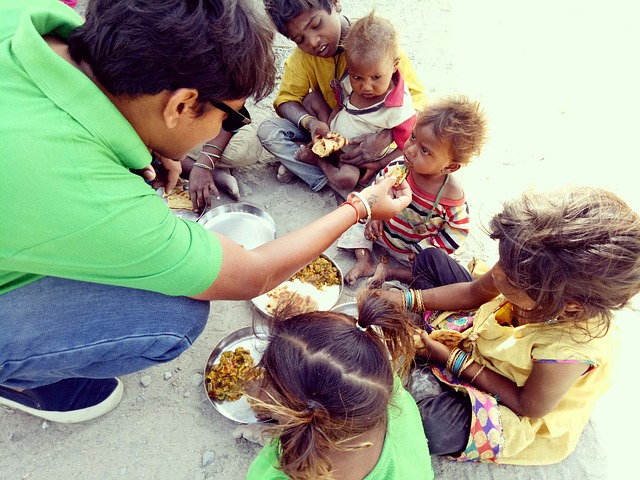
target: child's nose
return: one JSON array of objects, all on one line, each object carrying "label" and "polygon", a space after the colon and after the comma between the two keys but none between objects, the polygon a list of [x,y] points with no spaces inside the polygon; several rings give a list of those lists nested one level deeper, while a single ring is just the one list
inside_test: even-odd
[{"label": "child's nose", "polygon": [[309,36],[308,34],[307,39],[307,41],[309,45],[312,49],[317,49],[320,45],[321,41],[321,37],[318,35],[312,36],[314,35]]}]

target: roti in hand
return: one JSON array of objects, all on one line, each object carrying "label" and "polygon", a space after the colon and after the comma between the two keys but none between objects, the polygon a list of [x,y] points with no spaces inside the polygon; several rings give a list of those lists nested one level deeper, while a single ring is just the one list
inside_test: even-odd
[{"label": "roti in hand", "polygon": [[315,140],[311,150],[320,157],[325,157],[341,149],[348,144],[348,140],[336,132],[329,132],[329,134],[325,137]]},{"label": "roti in hand", "polygon": [[443,329],[441,330],[434,330],[429,333],[429,337],[433,340],[443,344],[448,347],[451,348],[457,347],[463,337],[461,333],[454,330],[449,330]]},{"label": "roti in hand", "polygon": [[391,168],[386,177],[390,177],[394,178],[394,187],[398,187],[404,180],[407,176],[409,172],[408,168],[403,164],[394,164]]}]

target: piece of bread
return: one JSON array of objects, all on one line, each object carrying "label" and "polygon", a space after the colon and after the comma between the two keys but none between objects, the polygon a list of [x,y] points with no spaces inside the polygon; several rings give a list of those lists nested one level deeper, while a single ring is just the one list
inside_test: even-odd
[{"label": "piece of bread", "polygon": [[348,140],[336,132],[329,132],[328,136],[315,140],[311,150],[317,155],[321,157],[325,157],[336,151],[341,149],[348,144]]},{"label": "piece of bread", "polygon": [[164,197],[167,201],[168,206],[172,209],[189,210],[193,211],[193,204],[189,197],[189,193],[186,189],[185,191],[182,186],[176,186],[168,195],[164,195]]},{"label": "piece of bread", "polygon": [[408,175],[409,171],[404,164],[394,164],[391,168],[387,175],[387,176],[395,179],[394,188],[398,186],[403,182],[407,175]]},{"label": "piece of bread", "polygon": [[267,293],[269,299],[265,307],[266,311],[271,315],[273,315],[279,305],[282,304],[287,305],[291,314],[299,314],[318,310],[318,302],[309,296],[288,290],[285,284],[274,289]]},{"label": "piece of bread", "polygon": [[453,330],[448,330],[445,329],[441,330],[434,330],[429,333],[429,337],[433,340],[443,344],[448,347],[451,348],[457,347],[463,337],[461,333],[457,331]]}]

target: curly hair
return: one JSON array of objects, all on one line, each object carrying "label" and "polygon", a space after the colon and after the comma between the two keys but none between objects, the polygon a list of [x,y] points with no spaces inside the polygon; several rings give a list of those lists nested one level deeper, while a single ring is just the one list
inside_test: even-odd
[{"label": "curly hair", "polygon": [[257,8],[252,0],[91,0],[86,11],[86,22],[72,32],[68,40],[71,55],[76,62],[87,61],[97,79],[110,94],[129,96],[154,95],[164,90],[172,91],[181,88],[193,88],[199,91],[199,102],[203,104],[211,100],[235,100],[252,96],[259,100],[267,96],[274,88],[276,69],[272,44],[274,32],[264,11]]},{"label": "curly hair", "polygon": [[473,157],[479,155],[487,139],[487,126],[485,116],[478,102],[469,100],[466,96],[450,96],[427,106],[423,111],[419,113],[416,122],[416,128],[421,126],[432,125],[435,136],[440,141],[449,145],[455,162],[464,165],[470,162]]},{"label": "curly hair", "polygon": [[353,23],[348,34],[343,43],[346,54],[347,62],[352,58],[368,60],[374,60],[390,58],[394,60],[399,60],[399,43],[397,31],[392,23],[388,19],[377,16],[373,10],[370,14],[360,19]]},{"label": "curly hair", "polygon": [[[510,280],[537,303],[529,315],[533,321],[543,321],[553,318],[573,322],[579,322],[600,317],[603,333],[607,331],[613,311],[623,308],[632,297],[640,291],[640,217],[619,197],[606,190],[590,187],[572,187],[546,194],[527,192],[520,199],[506,203],[502,212],[494,216],[490,223],[490,237],[499,241],[500,264]],[[580,304],[581,310],[574,313],[564,312],[567,301]]]},{"label": "curly hair", "polygon": [[[342,313],[330,311],[318,311],[285,317],[286,311],[276,312],[269,327],[269,343],[257,368],[263,369],[262,388],[269,398],[263,402],[252,398],[260,412],[267,412],[279,421],[274,430],[281,443],[279,467],[287,476],[295,480],[312,478],[321,479],[330,478],[332,467],[329,456],[332,451],[349,451],[367,447],[371,444],[356,441],[358,437],[384,423],[393,392],[394,371],[407,372],[415,351],[406,314],[399,306],[383,299],[373,291],[363,291],[358,296],[358,319]],[[355,326],[357,322],[366,331],[362,331]]]},{"label": "curly hair", "polygon": [[265,4],[266,10],[278,32],[287,37],[289,36],[287,25],[290,21],[311,10],[324,10],[330,13],[334,7],[340,12],[339,0],[265,0]]}]

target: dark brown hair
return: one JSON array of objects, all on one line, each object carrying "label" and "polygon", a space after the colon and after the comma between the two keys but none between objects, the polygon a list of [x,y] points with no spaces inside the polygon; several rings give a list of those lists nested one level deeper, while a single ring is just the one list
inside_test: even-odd
[{"label": "dark brown hair", "polygon": [[463,165],[469,163],[472,157],[480,154],[481,149],[487,138],[487,128],[485,116],[478,102],[469,100],[466,96],[449,96],[429,105],[418,115],[415,128],[432,124],[434,133],[438,140],[450,146],[453,158],[452,160]]},{"label": "dark brown hair", "polygon": [[[597,318],[602,319],[603,333],[607,330],[613,311],[623,308],[632,297],[640,291],[640,216],[615,194],[602,189],[590,187],[569,187],[546,194],[527,192],[518,200],[505,203],[503,210],[490,221],[490,237],[499,241],[500,265],[512,282],[531,297],[538,305],[527,315],[538,322],[554,318],[574,322]],[[570,314],[564,312],[566,302],[578,303],[583,310]]]},{"label": "dark brown hair", "polygon": [[215,100],[235,100],[252,96],[259,100],[268,95],[274,87],[276,69],[272,43],[274,32],[265,12],[256,6],[252,0],[91,0],[86,11],[86,22],[72,32],[68,41],[70,52],[76,62],[86,61],[99,82],[113,95],[137,96],[146,94],[154,95],[164,90],[172,91],[182,87],[198,89],[200,104]]},{"label": "dark brown hair", "polygon": [[355,317],[332,311],[317,311],[286,318],[277,313],[271,323],[268,346],[259,365],[264,371],[262,386],[269,400],[258,403],[259,408],[268,412],[280,422],[275,428],[281,444],[279,468],[292,479],[329,478],[332,466],[328,455],[333,451],[346,451],[370,446],[358,442],[358,437],[385,422],[387,409],[392,398],[395,370],[406,372],[415,352],[406,314],[398,305],[388,302],[372,291],[363,291],[358,298],[358,324],[367,331],[357,329]]}]

